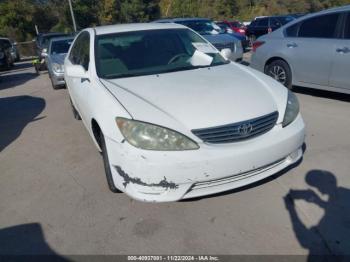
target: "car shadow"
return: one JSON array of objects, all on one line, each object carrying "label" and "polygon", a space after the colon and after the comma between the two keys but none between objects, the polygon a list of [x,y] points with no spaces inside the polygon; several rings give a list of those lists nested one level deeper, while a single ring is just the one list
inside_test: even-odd
[{"label": "car shadow", "polygon": [[38,223],[31,223],[29,224],[24,224],[0,229],[0,261],[49,261],[66,262],[71,261],[57,254],[48,244],[45,239],[43,231],[41,225]]},{"label": "car shadow", "polygon": [[297,86],[293,86],[293,92],[294,92],[306,95],[318,97],[322,98],[326,98],[330,99],[337,100],[345,102],[350,102],[350,94],[347,94],[329,91],[316,89],[308,88]]},{"label": "car shadow", "polygon": [[39,118],[35,118],[45,109],[46,103],[44,99],[39,97],[27,96],[16,96],[12,97],[0,98],[0,128],[1,132],[0,139],[0,152],[6,148],[10,144],[18,138],[28,123],[42,119],[43,117]]},{"label": "car shadow", "polygon": [[[233,194],[252,189],[271,182],[271,181],[275,180],[289,172],[291,170],[299,166],[303,160],[303,158],[302,158],[295,163],[289,166],[277,173],[271,176],[264,179],[248,185],[235,189],[223,192],[210,195],[204,196],[188,199],[184,199],[179,202],[194,202],[206,199],[219,197]],[[302,148],[303,152],[307,151],[307,147],[305,143]]]},{"label": "car shadow", "polygon": [[28,68],[29,68],[33,67],[31,63],[22,63],[17,65],[9,71],[6,71],[0,72],[0,90],[2,90],[15,87],[23,84],[37,77],[39,75],[38,74],[34,72],[34,68],[32,72],[28,72]]},{"label": "car shadow", "polygon": [[[301,246],[309,251],[308,262],[325,261],[349,261],[350,247],[350,189],[338,186],[336,176],[330,172],[323,170],[311,170],[305,175],[305,180],[309,188],[302,190],[290,190],[288,194],[284,197],[285,206],[289,214],[295,235]],[[302,214],[296,206],[295,201],[302,201],[308,205],[313,205],[322,209],[324,213],[323,217],[319,220],[318,224],[311,227],[306,226],[298,214]],[[319,196],[326,196],[327,201]]]}]

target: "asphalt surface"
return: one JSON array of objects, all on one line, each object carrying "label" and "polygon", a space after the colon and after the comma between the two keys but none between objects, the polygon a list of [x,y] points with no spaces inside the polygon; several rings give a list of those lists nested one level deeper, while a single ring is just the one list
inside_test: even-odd
[{"label": "asphalt surface", "polygon": [[21,62],[10,72],[0,72],[0,254],[202,254],[304,254],[350,254],[350,96],[298,88],[294,89],[301,103],[301,110],[307,126],[306,151],[304,158],[299,165],[262,182],[239,190],[200,199],[166,204],[153,204],[137,202],[122,194],[111,194],[107,188],[101,157],[81,122],[74,120],[70,107],[67,90],[52,90],[47,74],[36,75],[30,62]]}]

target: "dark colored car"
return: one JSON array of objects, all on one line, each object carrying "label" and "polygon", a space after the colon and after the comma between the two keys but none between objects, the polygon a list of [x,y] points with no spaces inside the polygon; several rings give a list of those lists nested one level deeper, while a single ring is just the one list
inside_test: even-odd
[{"label": "dark colored car", "polygon": [[13,66],[14,62],[14,59],[11,52],[12,52],[12,46],[11,42],[7,39],[3,38],[0,38],[0,68],[3,69],[8,69]]},{"label": "dark colored car", "polygon": [[215,22],[224,32],[233,36],[238,39],[242,42],[242,46],[245,52],[249,46],[250,42],[248,38],[245,36],[245,32],[244,34],[238,33],[231,28],[227,23],[223,22]]},{"label": "dark colored car", "polygon": [[[43,57],[41,55],[43,51],[47,53],[47,49],[51,39],[55,37],[61,37],[68,36],[68,34],[64,33],[46,33],[44,34],[39,34],[36,39],[36,52],[38,57],[41,58]],[[45,48],[46,50],[44,50]]]},{"label": "dark colored car", "polygon": [[266,34],[271,33],[271,32],[276,30],[286,24],[296,19],[294,16],[293,16],[287,15],[289,16],[276,16],[259,18],[253,21],[252,22],[248,27],[246,33],[247,36],[253,41],[259,37]]},{"label": "dark colored car", "polygon": [[11,55],[14,61],[15,62],[19,62],[20,60],[20,56],[19,52],[17,48],[17,44],[9,39],[10,38],[0,38],[0,40],[5,43],[7,44],[5,45],[10,45],[11,47]]}]

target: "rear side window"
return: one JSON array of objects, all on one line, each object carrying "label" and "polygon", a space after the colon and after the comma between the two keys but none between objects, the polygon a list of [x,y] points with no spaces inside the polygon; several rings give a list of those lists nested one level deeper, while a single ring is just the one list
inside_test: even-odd
[{"label": "rear side window", "polygon": [[265,18],[258,20],[258,26],[267,27],[268,25],[268,18]]},{"label": "rear side window", "polygon": [[339,16],[339,14],[335,13],[337,14],[331,14],[319,16],[308,19],[303,22],[302,23],[300,27],[298,36],[300,37],[317,38],[334,38],[335,36],[336,29]]},{"label": "rear side window", "polygon": [[346,39],[350,39],[350,13],[348,13],[346,22],[345,26],[344,37]]},{"label": "rear side window", "polygon": [[271,18],[271,26],[274,27],[281,27],[282,25],[281,21],[276,18]]}]

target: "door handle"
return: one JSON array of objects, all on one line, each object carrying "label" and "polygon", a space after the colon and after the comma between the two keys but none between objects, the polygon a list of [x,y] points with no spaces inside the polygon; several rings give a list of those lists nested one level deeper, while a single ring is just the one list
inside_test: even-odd
[{"label": "door handle", "polygon": [[288,43],[287,46],[289,48],[295,48],[299,46],[295,43]]},{"label": "door handle", "polygon": [[90,83],[90,79],[88,78],[81,78],[81,83],[82,83],[86,81]]},{"label": "door handle", "polygon": [[349,53],[350,51],[350,49],[347,47],[343,47],[345,48],[338,48],[337,47],[336,52],[343,54]]}]

